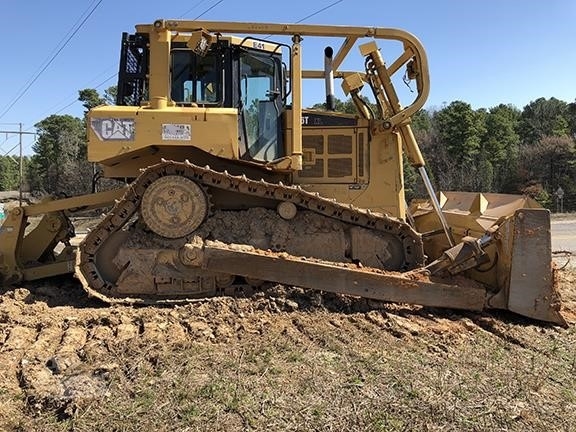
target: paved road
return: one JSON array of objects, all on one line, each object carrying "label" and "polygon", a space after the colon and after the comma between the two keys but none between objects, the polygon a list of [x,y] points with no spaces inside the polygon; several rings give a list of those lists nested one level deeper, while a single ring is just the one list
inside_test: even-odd
[{"label": "paved road", "polygon": [[551,228],[552,236],[552,247],[554,251],[561,250],[572,251],[570,252],[576,253],[576,219],[572,219],[570,220],[552,220]]},{"label": "paved road", "polygon": [[572,219],[553,219],[551,224],[552,246],[553,255],[554,259],[560,267],[567,266],[576,268],[576,217]]}]

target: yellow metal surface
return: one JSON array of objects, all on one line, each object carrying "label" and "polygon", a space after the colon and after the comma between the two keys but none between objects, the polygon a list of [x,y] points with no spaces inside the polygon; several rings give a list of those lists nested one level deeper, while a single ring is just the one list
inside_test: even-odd
[{"label": "yellow metal surface", "polygon": [[[169,31],[174,32],[188,32],[202,28],[214,33],[225,33],[255,35],[283,35],[303,37],[332,37],[343,38],[342,44],[338,50],[333,62],[335,77],[339,74],[338,69],[358,39],[365,38],[388,40],[395,40],[402,43],[404,50],[397,60],[392,63],[396,69],[391,69],[391,73],[399,68],[401,59],[406,60],[407,56],[412,57],[416,60],[418,72],[417,80],[418,94],[414,102],[405,108],[405,118],[409,118],[423,106],[429,94],[429,82],[428,63],[425,51],[420,41],[413,35],[403,30],[388,28],[318,25],[267,23],[255,23],[175,20],[158,20],[153,24],[135,26],[139,32],[145,33]],[[299,74],[295,72],[294,77],[298,77],[313,71],[303,71]],[[322,79],[325,75],[321,72],[317,76]],[[294,97],[298,98],[301,96],[295,92]]]},{"label": "yellow metal surface", "polygon": [[120,188],[112,190],[84,195],[56,200],[48,200],[36,204],[20,207],[18,208],[23,211],[26,217],[38,216],[54,212],[63,211],[70,213],[104,207],[111,204],[118,199],[124,194],[126,188]]},{"label": "yellow metal surface", "polygon": [[41,262],[42,256],[48,250],[53,250],[55,245],[60,241],[64,241],[71,236],[73,236],[74,229],[68,218],[61,212],[45,214],[36,227],[24,237],[21,245],[20,256],[21,263]]},{"label": "yellow metal surface", "polygon": [[[115,166],[126,161],[129,165],[132,154],[154,147],[163,146],[197,148],[215,156],[228,159],[239,159],[238,138],[238,111],[230,108],[170,107],[162,109],[145,109],[141,107],[117,106],[101,106],[90,111],[90,127],[88,133],[89,144],[88,149],[88,161],[98,162],[106,166]],[[172,124],[187,128],[185,133],[177,136],[165,132]],[[156,155],[158,160],[164,155]]]},{"label": "yellow metal surface", "polygon": [[[100,163],[106,177],[137,178],[141,169],[153,180],[126,189],[19,208],[11,212],[0,230],[0,275],[4,284],[69,272],[76,252],[70,245],[71,227],[68,215],[82,208],[104,207],[126,190],[126,194],[82,245],[84,258],[80,265],[90,274],[84,284],[119,290],[118,297],[142,292],[136,282],[146,280],[145,295],[217,292],[214,274],[219,274],[221,287],[232,284],[236,276],[289,283],[343,293],[436,306],[481,309],[485,307],[508,309],[534,318],[561,323],[551,267],[549,220],[545,211],[529,209],[536,204],[528,199],[491,194],[443,193],[438,204],[424,169],[425,162],[410,127],[411,117],[422,108],[429,94],[428,62],[422,44],[410,33],[390,28],[198,21],[159,20],[136,28],[148,45],[137,45],[137,50],[149,50],[149,65],[136,106],[105,106],[92,109],[88,116],[88,160]],[[143,220],[157,235],[170,239],[187,237],[204,222],[209,204],[203,191],[212,190],[210,204],[219,203],[218,211],[275,207],[285,223],[298,219],[300,206],[355,225],[346,230],[353,240],[345,242],[346,257],[374,266],[388,252],[387,259],[419,257],[417,272],[407,276],[380,274],[296,259],[291,263],[251,251],[224,248],[211,250],[212,257],[201,265],[212,271],[187,270],[181,279],[149,272],[155,256],[165,265],[190,265],[172,246],[160,253],[140,248],[123,250],[129,258],[125,267],[117,268],[114,260],[130,232],[122,229],[139,210]],[[221,102],[237,108],[220,107],[217,101],[202,99],[206,106],[178,96],[171,100],[172,48],[191,51],[202,58],[219,38],[275,59],[266,75],[272,83],[261,95],[232,102],[222,97]],[[358,115],[313,112],[302,109],[303,79],[322,79],[333,76],[343,80],[344,91],[352,96]],[[437,213],[427,203],[413,204],[411,211],[418,233],[407,224],[404,193],[403,150],[411,164],[421,173]],[[303,69],[304,41],[313,38],[340,39],[330,70]],[[483,284],[459,286],[420,280],[416,274],[424,266],[425,255],[435,262],[425,268],[449,268],[453,275],[460,273]],[[416,82],[415,96],[406,105],[399,98],[392,79],[403,67],[408,78]],[[379,229],[395,229],[388,242],[365,244],[377,222],[367,223],[377,216],[368,209],[392,216]],[[342,70],[348,56],[356,45],[365,59],[364,71]],[[396,57],[384,60],[378,45],[379,40],[396,40],[401,48]],[[368,85],[376,97],[378,112],[372,113],[358,92]],[[167,168],[155,188],[152,167],[163,158],[191,163],[164,162]],[[290,46],[263,41],[253,35],[290,36]],[[28,216],[45,214],[37,229],[24,235]],[[241,90],[242,77],[226,81],[226,92],[232,84],[237,94],[249,93],[247,81]],[[321,254],[313,239],[300,239],[310,248],[306,256]],[[185,171],[198,174],[187,183],[180,179]],[[142,193],[142,207],[128,196]],[[256,183],[262,177],[285,184]],[[329,276],[337,270],[339,284],[335,285]],[[62,253],[54,254],[56,243],[65,245]],[[120,281],[127,267],[132,279]],[[185,81],[195,92],[197,80]],[[193,185],[202,176],[202,189]],[[198,167],[209,164],[222,170]],[[288,189],[286,183],[303,187]],[[316,201],[316,208],[303,206]],[[280,140],[276,120],[281,123]],[[284,77],[282,63],[288,66]]]},{"label": "yellow metal surface", "polygon": [[[450,191],[448,192],[439,192],[439,199],[443,211],[456,238],[460,238],[465,235],[480,236],[502,218],[511,217],[518,208],[542,208],[536,201],[526,196],[491,193],[461,192]],[[428,200],[415,200],[410,207],[410,212],[417,222],[417,226],[421,232],[429,232],[440,228],[439,223],[433,212],[433,208]]]},{"label": "yellow metal surface", "polygon": [[[159,20],[152,25],[138,25],[137,31],[150,34],[150,101],[141,107],[103,107],[91,111],[90,120],[132,119],[134,133],[131,140],[99,139],[93,128],[89,131],[89,160],[102,163],[107,177],[135,177],[139,169],[158,161],[161,157],[182,160],[186,147],[197,149],[219,158],[238,161],[240,152],[238,144],[238,112],[223,108],[176,107],[169,97],[169,70],[170,42],[187,40],[200,28],[212,34],[222,34],[235,44],[252,43],[253,39],[226,35],[226,33],[253,35],[265,34],[292,36],[292,44],[290,64],[292,104],[287,114],[283,132],[287,157],[265,164],[266,168],[277,172],[289,171],[294,173],[294,183],[346,203],[379,211],[400,218],[405,218],[405,209],[401,144],[405,145],[412,160],[419,150],[405,121],[424,104],[429,91],[428,66],[424,49],[416,38],[405,31],[385,28],[216,22],[167,21]],[[361,46],[361,54],[378,56],[381,61],[379,72],[387,79],[411,59],[415,59],[417,66],[417,87],[419,91],[414,101],[406,107],[401,107],[390,83],[385,89],[396,105],[390,115],[398,115],[399,129],[384,128],[382,123],[366,123],[338,131],[330,129],[304,131],[302,125],[302,79],[324,79],[324,71],[302,69],[303,37],[339,37],[342,41],[333,60],[334,77],[348,76],[348,87],[361,88],[366,77],[364,73],[338,70],[358,41],[367,38],[373,42]],[[310,168],[310,160],[316,157],[310,148],[304,148],[303,140],[314,134],[323,136],[327,140],[334,134],[351,137],[354,142],[354,151],[350,156],[352,169],[339,176],[312,177],[307,175]],[[374,41],[379,39],[400,41],[404,49],[387,70]],[[190,127],[190,138],[176,141],[163,139],[161,131],[164,124],[186,125]],[[332,156],[324,160],[324,171],[328,173],[329,165],[346,165],[346,156]],[[257,46],[266,51],[277,51],[278,45],[265,43]],[[369,113],[362,111],[366,119]]]},{"label": "yellow metal surface", "polygon": [[[233,35],[223,35],[218,35],[218,40],[223,41],[227,41],[232,45],[248,48],[255,48],[261,51],[272,53],[278,52],[280,48],[279,44],[273,41],[260,39],[256,40],[250,37],[241,37]],[[178,32],[176,33],[172,32],[171,37],[171,43],[178,42],[189,43],[192,36],[197,39],[198,35],[194,36],[195,31],[189,32]],[[215,42],[214,35],[211,35],[211,43]]]},{"label": "yellow metal surface", "polygon": [[156,31],[149,33],[150,53],[150,76],[155,78],[149,80],[149,93],[150,107],[153,109],[165,109],[170,98],[170,54],[171,36],[169,32]]},{"label": "yellow metal surface", "polygon": [[[291,146],[287,151],[296,160],[293,168],[296,171],[302,169],[302,124],[301,120],[302,116],[302,83],[301,79],[295,79],[292,83],[292,108],[291,112],[292,118],[292,138],[290,142]],[[293,36],[292,57],[292,74],[296,77],[300,77],[302,73],[301,39],[299,35]]]},{"label": "yellow metal surface", "polygon": [[387,301],[404,302],[432,306],[437,306],[473,310],[480,310],[484,309],[485,291],[481,285],[459,286],[425,280],[413,280],[396,273],[373,273],[351,268],[344,268],[331,262],[312,262],[296,257],[250,249],[231,248],[210,241],[190,243],[184,246],[193,259],[183,260],[183,265],[196,266],[218,272],[232,272],[239,275],[320,290]]},{"label": "yellow metal surface", "polygon": [[[115,190],[58,200],[49,200],[36,204],[15,208],[10,211],[0,227],[0,284],[11,284],[29,280],[35,280],[62,274],[74,272],[75,250],[68,242],[74,235],[74,230],[72,224],[67,216],[75,212],[108,206],[125,193],[125,187]],[[29,218],[43,216],[27,233],[26,228],[29,223]],[[54,249],[59,245],[63,246],[58,252]]]},{"label": "yellow metal surface", "polygon": [[[507,275],[510,271],[512,252],[510,245],[512,241],[512,231],[505,229],[511,224],[511,220],[516,211],[523,208],[536,209],[541,208],[539,204],[531,198],[523,196],[489,193],[457,192],[439,192],[439,200],[442,206],[442,211],[452,231],[454,238],[458,243],[465,236],[480,238],[491,228],[500,226],[498,241],[486,249],[490,261],[493,265],[481,266],[480,271],[470,270],[469,275],[475,279],[496,289],[508,283]],[[424,237],[424,246],[426,254],[433,260],[439,258],[449,247],[447,239],[440,233],[441,225],[429,201],[414,201],[410,207],[410,212],[414,218],[417,230],[422,233],[437,233]],[[541,258],[550,263],[550,256]]]},{"label": "yellow metal surface", "polygon": [[[303,145],[304,163],[303,170],[293,175],[294,183],[300,185],[307,190],[314,191],[342,202],[384,213],[404,220],[405,212],[404,183],[402,165],[402,142],[400,134],[390,129],[375,133],[371,129],[368,121],[359,119],[356,127],[312,127],[303,129]],[[346,177],[329,177],[329,161],[341,161],[347,158],[351,159],[351,174]],[[331,137],[335,138],[350,137],[351,150],[349,155],[343,154],[330,154],[328,147]],[[322,172],[316,178],[308,173],[308,168],[322,165]],[[319,139],[324,149],[322,154],[318,154]]]},{"label": "yellow metal surface", "polygon": [[[291,58],[285,60],[290,66],[290,82],[292,103],[290,128],[283,131],[287,160],[267,163],[267,169],[282,171],[299,171],[302,167],[302,132],[300,123],[302,108],[302,78],[324,79],[324,71],[302,70],[302,37],[337,37],[343,40],[333,60],[334,76],[338,78],[354,72],[338,70],[358,40],[368,38],[372,40],[392,40],[401,42],[404,51],[394,60],[392,73],[412,58],[416,60],[417,72],[416,76],[418,92],[414,101],[403,108],[399,114],[402,119],[407,119],[423,106],[429,91],[428,65],[424,49],[416,37],[402,30],[386,28],[278,24],[172,20],[158,20],[152,24],[136,26],[137,31],[149,35],[150,47],[149,99],[140,107],[132,110],[125,107],[101,107],[91,111],[90,119],[108,120],[105,126],[113,128],[130,128],[138,132],[128,139],[120,133],[120,139],[114,139],[114,131],[105,139],[99,139],[92,129],[89,133],[89,160],[102,163],[105,167],[105,173],[121,177],[126,171],[133,172],[133,166],[124,171],[120,164],[131,165],[129,154],[140,157],[152,147],[159,158],[165,157],[160,146],[172,147],[188,146],[200,149],[220,158],[235,159],[239,158],[237,118],[226,118],[226,108],[214,108],[214,117],[209,110],[203,119],[199,118],[202,108],[186,107],[175,107],[170,98],[170,56],[171,44],[176,41],[189,41],[193,34],[200,35],[199,28],[207,35],[222,35],[233,43],[270,52],[278,52],[277,44],[232,35],[283,35],[292,37]],[[164,123],[192,128],[191,139],[171,140],[163,139],[159,131]]]},{"label": "yellow metal surface", "polygon": [[20,251],[22,246],[21,239],[24,234],[26,225],[26,220],[24,212],[21,208],[16,208],[9,211],[0,228],[0,283],[7,284],[16,282],[20,280],[22,276],[21,269]]},{"label": "yellow metal surface", "polygon": [[75,259],[74,250],[70,247],[66,247],[58,253],[54,252],[54,247],[61,241],[66,242],[73,233],[73,229],[69,221],[62,212],[46,214],[26,236],[25,229],[28,220],[23,207],[18,207],[11,210],[8,216],[0,228],[0,284],[5,285],[17,283],[23,280],[31,280],[40,279],[60,274],[73,272],[74,267],[73,263]]}]

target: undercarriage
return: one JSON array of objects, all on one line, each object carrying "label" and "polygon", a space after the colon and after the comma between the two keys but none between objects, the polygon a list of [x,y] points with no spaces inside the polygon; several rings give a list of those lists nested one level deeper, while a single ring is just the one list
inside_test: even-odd
[{"label": "undercarriage", "polygon": [[[130,187],[126,194],[99,225],[87,235],[80,247],[80,269],[88,286],[109,301],[126,297],[155,299],[204,297],[221,293],[238,282],[238,273],[197,268],[186,265],[187,246],[194,241],[218,241],[224,244],[249,246],[253,249],[330,262],[344,263],[397,272],[423,267],[424,255],[421,237],[407,224],[399,220],[326,199],[297,187],[252,180],[242,176],[235,176],[186,163],[167,161],[147,169]],[[242,195],[245,209],[225,209],[226,203],[213,200],[215,190]],[[245,275],[241,284],[258,285],[261,279]],[[246,268],[252,268],[250,261],[246,256]]]}]

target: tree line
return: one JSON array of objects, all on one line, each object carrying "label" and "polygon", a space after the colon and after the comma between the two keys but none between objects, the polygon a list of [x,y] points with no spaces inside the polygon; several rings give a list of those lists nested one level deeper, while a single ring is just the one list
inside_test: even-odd
[{"label": "tree line", "polygon": [[554,98],[539,98],[520,110],[511,105],[499,105],[489,109],[473,110],[467,102],[455,101],[438,110],[421,111],[413,121],[415,132],[433,173],[439,189],[524,194],[530,195],[549,208],[554,207],[554,195],[559,187],[564,193],[564,208],[571,210],[576,210],[576,153],[575,148],[576,126],[576,103],[567,103]]},{"label": "tree line", "polygon": [[[422,110],[412,118],[412,127],[427,162],[432,180],[438,190],[452,190],[524,194],[532,196],[546,207],[556,210],[556,192],[561,188],[563,192],[563,206],[565,211],[576,211],[576,102],[570,103],[553,98],[540,98],[531,102],[521,110],[514,106],[502,104],[488,109],[474,109],[465,101],[454,101],[441,107]],[[66,115],[51,115],[35,125],[37,130],[37,140],[33,146],[34,154],[24,158],[25,184],[33,192],[58,196],[88,193],[97,189],[100,181],[98,167],[88,162],[86,152],[86,123],[84,119]],[[18,189],[18,159],[11,156],[0,156],[0,190]],[[87,112],[91,108],[114,100],[115,88],[111,87],[101,95],[93,88],[79,91],[79,99]],[[406,163],[405,178],[408,199],[425,196],[425,191],[414,170]],[[355,109],[351,100],[343,101],[337,100],[336,107],[338,111],[354,113]],[[323,104],[317,104],[311,108],[322,108]]]},{"label": "tree line", "polygon": [[[441,107],[421,110],[412,118],[412,127],[427,164],[430,175],[437,190],[449,190],[523,194],[529,195],[551,210],[556,210],[558,187],[563,191],[563,207],[565,211],[576,211],[576,102],[570,103],[553,98],[540,98],[531,102],[521,110],[512,105],[501,104],[491,108],[473,109],[470,104],[463,101],[454,101]],[[405,184],[408,198],[425,197],[426,192],[414,169],[405,164]],[[336,102],[336,110],[351,113],[355,112],[354,104],[349,100]],[[313,108],[322,108],[324,104],[316,104]]]},{"label": "tree line", "polygon": [[[84,118],[79,118],[74,116],[53,114],[35,124],[37,138],[32,147],[33,155],[23,157],[24,176],[23,180],[24,188],[37,196],[50,195],[61,197],[79,195],[96,191],[100,177],[98,167],[87,161],[86,122],[86,114],[92,108],[112,101],[115,94],[115,87],[110,87],[101,97],[95,89],[86,89],[79,91],[79,98],[85,109]],[[0,190],[14,190],[19,188],[19,162],[18,157],[12,156],[0,156]]]}]

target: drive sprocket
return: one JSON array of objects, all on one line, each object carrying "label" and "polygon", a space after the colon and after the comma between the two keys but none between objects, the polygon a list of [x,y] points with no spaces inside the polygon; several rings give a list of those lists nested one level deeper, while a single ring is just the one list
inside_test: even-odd
[{"label": "drive sprocket", "polygon": [[157,179],[148,187],[143,195],[141,207],[141,216],[146,225],[155,233],[163,237],[173,239],[187,236],[200,226],[208,214],[208,200],[202,187],[192,180],[182,176],[170,175]]}]

